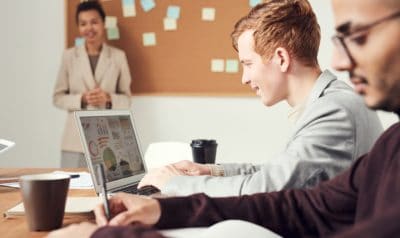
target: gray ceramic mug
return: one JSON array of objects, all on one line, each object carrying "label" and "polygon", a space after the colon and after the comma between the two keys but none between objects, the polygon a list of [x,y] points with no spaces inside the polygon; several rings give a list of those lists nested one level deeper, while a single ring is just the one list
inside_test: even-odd
[{"label": "gray ceramic mug", "polygon": [[26,218],[31,231],[47,231],[59,228],[62,226],[70,178],[70,176],[66,174],[60,174],[49,173],[45,174],[24,175],[20,177],[21,193],[23,200]]}]

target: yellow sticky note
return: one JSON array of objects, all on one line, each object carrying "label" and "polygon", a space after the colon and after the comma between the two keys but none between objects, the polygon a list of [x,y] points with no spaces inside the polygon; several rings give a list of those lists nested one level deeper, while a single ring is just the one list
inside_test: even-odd
[{"label": "yellow sticky note", "polygon": [[143,45],[146,46],[155,46],[156,44],[156,36],[154,32],[145,32],[147,33],[143,33],[142,38],[143,36]]},{"label": "yellow sticky note", "polygon": [[123,16],[126,17],[131,17],[136,16],[136,12],[135,1],[133,0],[122,0],[122,4]]},{"label": "yellow sticky note", "polygon": [[225,71],[228,73],[238,73],[239,71],[239,64],[238,60],[234,59],[228,59],[226,60],[226,64]]},{"label": "yellow sticky note", "polygon": [[105,21],[105,27],[108,28],[116,28],[117,26],[117,17],[113,16],[106,16]]},{"label": "yellow sticky note", "polygon": [[215,8],[203,8],[202,11],[202,20],[205,21],[214,21],[215,19]]},{"label": "yellow sticky note", "polygon": [[177,20],[172,18],[164,18],[164,30],[167,31],[172,31],[177,30]]},{"label": "yellow sticky note", "polygon": [[222,59],[212,59],[211,62],[211,72],[224,72],[224,60]]}]

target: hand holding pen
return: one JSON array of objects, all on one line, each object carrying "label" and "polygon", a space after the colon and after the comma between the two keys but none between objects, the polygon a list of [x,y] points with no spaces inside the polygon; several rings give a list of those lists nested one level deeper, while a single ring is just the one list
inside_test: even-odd
[{"label": "hand holding pen", "polygon": [[99,204],[95,207],[94,211],[96,218],[96,223],[100,226],[108,225],[115,226],[128,225],[136,222],[147,225],[155,225],[161,216],[161,208],[158,200],[148,197],[123,193],[117,193],[109,199],[109,201],[111,220],[107,219],[107,213],[104,204]]},{"label": "hand holding pen", "polygon": [[101,187],[101,193],[103,201],[103,204],[104,214],[107,221],[110,220],[110,212],[108,200],[107,191],[106,181],[105,176],[103,164],[99,164],[98,166],[97,164],[97,170],[98,180]]}]

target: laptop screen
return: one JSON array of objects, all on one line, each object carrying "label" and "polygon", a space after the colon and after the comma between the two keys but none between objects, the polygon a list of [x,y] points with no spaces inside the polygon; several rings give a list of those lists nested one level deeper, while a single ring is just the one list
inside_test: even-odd
[{"label": "laptop screen", "polygon": [[132,123],[129,115],[105,115],[103,116],[82,116],[80,119],[85,140],[86,145],[88,149],[93,167],[100,163],[104,163],[105,174],[107,182],[110,182],[144,173],[145,170],[138,144]]}]

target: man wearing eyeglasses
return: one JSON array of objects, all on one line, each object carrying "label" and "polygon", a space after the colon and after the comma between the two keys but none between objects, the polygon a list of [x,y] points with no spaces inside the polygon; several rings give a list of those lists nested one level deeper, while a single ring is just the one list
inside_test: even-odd
[{"label": "man wearing eyeglasses", "polygon": [[[350,169],[331,180],[320,184],[316,188],[305,190],[299,189],[237,197],[211,198],[201,194],[185,197],[158,199],[151,199],[121,194],[111,199],[110,203],[122,212],[110,221],[109,225],[128,224],[139,222],[161,228],[196,226],[208,226],[226,219],[239,219],[256,223],[285,237],[383,237],[400,237],[400,123],[397,123],[384,132],[369,153],[358,159]],[[395,112],[400,117],[400,0],[332,0],[338,34],[333,37],[336,47],[333,63],[336,69],[349,72],[351,79],[358,93],[362,95],[367,105],[371,108]],[[59,233],[61,237],[69,233],[86,231],[94,237],[105,237],[114,233],[124,238],[133,235],[139,236],[139,231],[129,226],[121,227],[111,226],[100,228],[86,224],[70,228]],[[99,206],[96,210],[96,219],[99,224],[106,224],[103,208]],[[148,237],[159,237],[160,234],[140,231]]]},{"label": "man wearing eyeglasses", "polygon": [[[354,14],[350,14],[351,11],[347,5],[355,5],[344,3],[341,1],[333,1],[336,14],[337,29],[337,34],[332,38],[337,50],[334,57],[333,65],[336,69],[349,72],[352,83],[355,85],[355,89],[359,94],[363,95],[366,103],[370,108],[398,112],[399,108],[400,92],[400,84],[398,80],[400,76],[400,64],[399,43],[400,37],[399,28],[400,14],[399,1],[393,0],[392,1],[386,0],[378,3],[383,6],[369,7],[367,2],[374,2],[370,0],[358,5],[368,12],[362,12],[361,9],[354,9]],[[385,13],[381,17],[377,17],[379,12]],[[353,18],[346,17],[353,15]],[[388,9],[380,10],[385,7]]]}]

